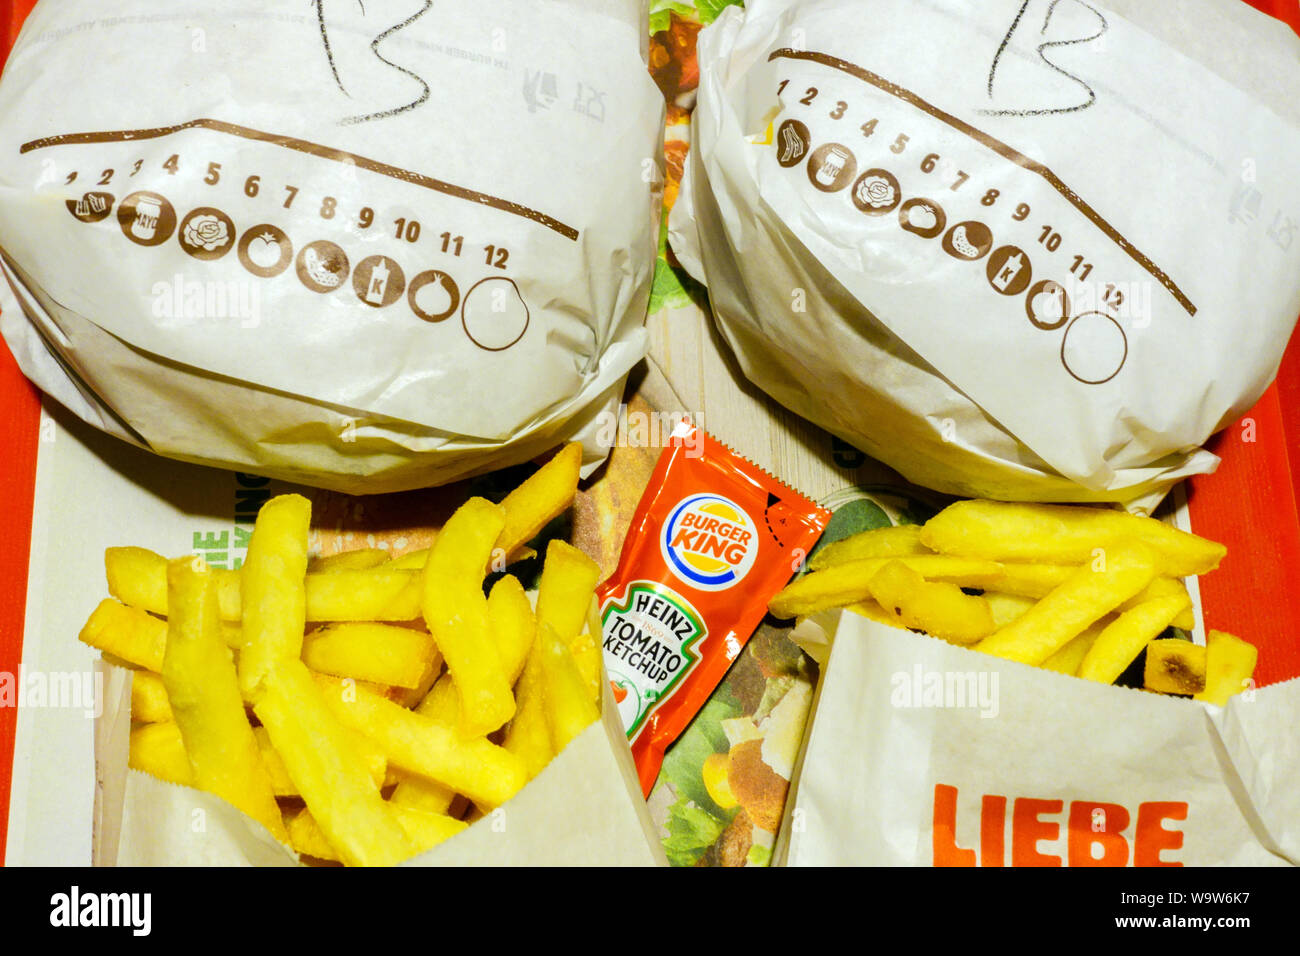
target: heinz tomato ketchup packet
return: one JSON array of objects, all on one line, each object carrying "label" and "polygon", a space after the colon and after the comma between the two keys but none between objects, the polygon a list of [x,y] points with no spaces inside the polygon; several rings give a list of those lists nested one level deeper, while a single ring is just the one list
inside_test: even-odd
[{"label": "heinz tomato ketchup packet", "polygon": [[668,746],[681,734],[717,686],[765,614],[768,602],[798,569],[827,524],[831,513],[740,457],[692,424],[683,423],[663,452],[635,514],[615,573],[598,588],[606,669],[632,749],[642,789],[648,797]]}]

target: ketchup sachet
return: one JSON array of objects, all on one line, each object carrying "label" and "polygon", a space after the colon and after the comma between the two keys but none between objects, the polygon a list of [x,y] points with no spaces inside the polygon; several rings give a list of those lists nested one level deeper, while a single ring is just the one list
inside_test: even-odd
[{"label": "ketchup sachet", "polygon": [[598,588],[605,666],[631,746],[643,792],[648,796],[668,749],[707,701],[766,613],[768,602],[799,569],[828,522],[831,514],[688,423],[682,425],[664,450],[634,516],[616,572]]}]

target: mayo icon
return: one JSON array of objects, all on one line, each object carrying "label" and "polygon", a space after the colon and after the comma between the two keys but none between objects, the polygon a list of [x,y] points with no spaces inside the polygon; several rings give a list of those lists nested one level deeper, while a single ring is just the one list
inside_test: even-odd
[{"label": "mayo icon", "polygon": [[849,153],[843,148],[837,145],[827,150],[820,167],[816,173],[816,182],[824,186],[833,186],[845,166],[846,161],[850,159]]},{"label": "mayo icon", "polygon": [[161,212],[161,206],[157,201],[143,196],[136,202],[135,217],[131,226],[131,233],[138,238],[145,241],[152,240],[156,233]]}]

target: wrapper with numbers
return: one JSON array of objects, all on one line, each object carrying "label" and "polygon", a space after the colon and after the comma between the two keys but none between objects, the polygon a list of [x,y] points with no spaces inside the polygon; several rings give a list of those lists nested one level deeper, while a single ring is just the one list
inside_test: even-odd
[{"label": "wrapper with numbers", "polygon": [[626,374],[644,353],[643,321],[654,267],[661,186],[662,98],[647,73],[644,3],[504,0],[237,3],[232,0],[73,0],[39,4],[25,24],[0,83],[0,246],[3,256],[0,329],[24,372],[49,394],[93,425],[165,455],[354,492],[374,493],[438,484],[529,459],[570,438],[585,441],[589,467],[603,456],[594,438],[597,415],[618,400]]},{"label": "wrapper with numbers", "polygon": [[1180,477],[1214,470],[1218,459],[1200,446],[1254,403],[1273,378],[1300,307],[1300,184],[1292,173],[1300,138],[1300,42],[1285,26],[1233,0],[1208,0],[1156,6],[1123,0],[1061,4],[1044,0],[883,0],[867,8],[842,0],[757,0],[728,10],[699,36],[700,90],[686,175],[670,224],[670,244],[681,263],[708,286],[716,322],[747,376],[779,401],[925,486],[957,495],[1025,500],[1114,501],[1149,510]]}]

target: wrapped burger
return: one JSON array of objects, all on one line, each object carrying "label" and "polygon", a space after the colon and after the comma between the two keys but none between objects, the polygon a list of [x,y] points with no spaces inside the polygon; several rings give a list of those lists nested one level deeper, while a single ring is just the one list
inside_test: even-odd
[{"label": "wrapped burger", "polygon": [[1201,445],[1252,405],[1272,380],[1300,306],[1300,186],[1289,173],[1300,144],[1300,41],[1284,26],[1233,0],[1200,0],[1171,7],[1127,2],[880,0],[867,6],[835,0],[755,0],[728,10],[699,37],[700,89],[686,174],[670,225],[670,244],[682,264],[708,286],[716,323],[747,376],[782,403],[925,486],[956,495],[1050,501],[1116,501],[1146,511],[1181,477],[1214,470],[1218,460]]},{"label": "wrapped burger", "polygon": [[655,258],[663,104],[646,68],[643,3],[399,0],[238,3],[71,0],[37,5],[17,43],[0,84],[1,332],[26,375],[90,424],[167,456],[351,491],[381,492],[441,483],[529,459],[568,439],[585,441],[589,466],[601,455],[590,433],[644,349],[643,321]]}]

